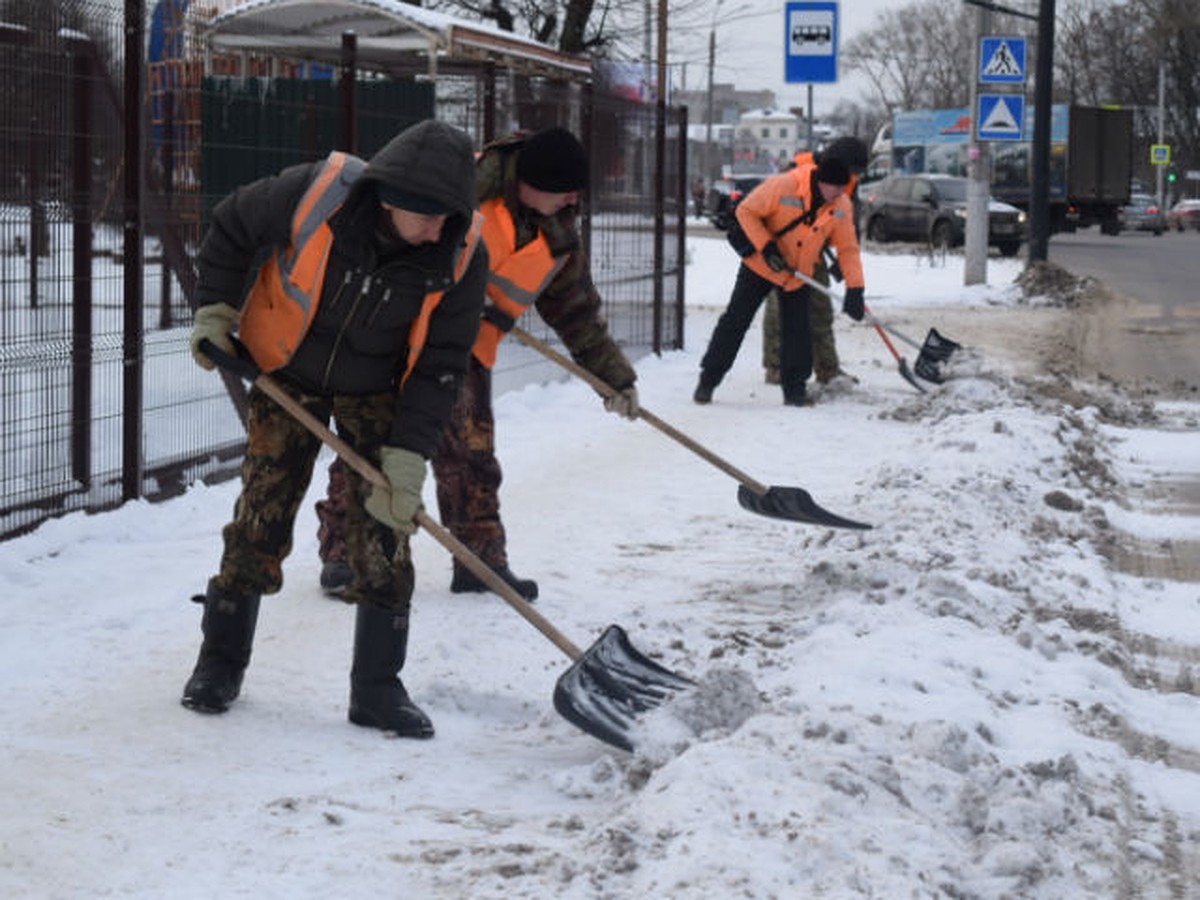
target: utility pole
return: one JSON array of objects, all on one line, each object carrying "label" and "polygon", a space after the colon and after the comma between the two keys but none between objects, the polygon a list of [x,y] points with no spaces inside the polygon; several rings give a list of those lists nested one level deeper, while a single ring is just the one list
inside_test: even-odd
[{"label": "utility pole", "polygon": [[[1032,153],[1028,250],[1027,265],[1046,261],[1050,227],[1049,194],[1049,171],[1053,62],[1055,0],[1039,0],[1039,11],[1037,16],[985,0],[962,0],[985,11],[993,11],[1037,21],[1037,63],[1034,99],[1034,125],[1032,141]],[[972,115],[978,115],[973,108]]]},{"label": "utility pole", "polygon": [[964,286],[986,283],[988,246],[990,183],[990,161],[987,145],[978,139],[978,74],[982,68],[982,39],[991,30],[991,11],[982,6],[977,9],[977,31],[975,43],[974,69],[970,82],[970,113],[972,120],[972,139],[968,145],[967,209],[964,254]]},{"label": "utility pole", "polygon": [[[1165,63],[1160,59],[1158,74],[1158,98],[1157,121],[1157,144],[1162,145],[1165,141],[1164,115],[1165,99]],[[1164,193],[1164,172],[1165,166],[1161,165],[1154,166],[1156,179],[1156,201],[1160,212],[1165,210],[1166,200]]]},{"label": "utility pole", "polygon": [[1027,265],[1047,261],[1050,230],[1049,199],[1049,169],[1055,11],[1055,0],[1040,0],[1038,18],[1037,65],[1036,75],[1030,213],[1030,232]]}]

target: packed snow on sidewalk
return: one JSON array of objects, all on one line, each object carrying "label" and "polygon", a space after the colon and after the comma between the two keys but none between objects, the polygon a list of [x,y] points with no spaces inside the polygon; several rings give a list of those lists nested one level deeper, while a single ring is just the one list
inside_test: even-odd
[{"label": "packed snow on sidewalk", "polygon": [[[415,539],[418,585],[405,683],[438,728],[431,742],[393,740],[345,721],[353,610],[320,594],[311,501],[300,519],[282,593],[266,599],[242,697],[225,716],[199,716],[178,704],[199,643],[200,607],[187,601],[213,571],[238,485],[196,486],[170,503],[132,503],[105,515],[70,515],[1,545],[0,668],[6,688],[0,706],[0,895],[17,898],[615,898],[1186,897],[1200,885],[1200,710],[1194,669],[1200,659],[1200,585],[1121,573],[1114,547],[1197,539],[1197,518],[1165,514],[1158,487],[1197,477],[1197,405],[1039,374],[1016,354],[984,349],[989,314],[1039,318],[1071,313],[1055,297],[1026,297],[1014,283],[1020,262],[992,260],[987,285],[962,288],[962,260],[867,253],[868,301],[877,314],[920,337],[931,324],[969,347],[950,361],[945,383],[918,394],[871,327],[837,317],[842,366],[860,381],[820,391],[812,409],[782,407],[778,388],[763,385],[757,322],[710,407],[690,402],[700,359],[737,267],[722,241],[689,237],[687,349],[638,361],[641,401],[652,412],[762,483],[806,488],[823,507],[874,524],[872,531],[833,530],[758,517],[738,506],[736,480],[647,424],[606,415],[591,390],[576,380],[528,387],[497,398],[497,420],[512,568],[541,584],[537,610],[583,648],[617,622],[643,653],[700,684],[645,719],[632,755],[601,743],[555,714],[550,695],[569,658],[495,596],[449,594],[450,557],[427,535]],[[955,331],[965,309],[979,313],[982,329]]]}]

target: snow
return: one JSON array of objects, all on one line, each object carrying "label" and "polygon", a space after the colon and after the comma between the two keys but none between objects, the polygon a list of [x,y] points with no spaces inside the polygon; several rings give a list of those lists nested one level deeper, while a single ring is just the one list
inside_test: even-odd
[{"label": "snow", "polygon": [[1069,405],[1023,370],[1016,347],[987,349],[941,317],[953,313],[1054,314],[1052,298],[1025,299],[1013,282],[1021,263],[992,259],[987,285],[962,288],[961,258],[865,253],[869,305],[919,338],[930,324],[970,346],[953,359],[944,384],[917,395],[871,328],[837,319],[842,365],[861,381],[820,391],[812,409],[783,408],[777,388],[762,384],[757,323],[710,407],[690,402],[700,357],[736,274],[732,254],[720,240],[689,236],[687,350],[637,362],[644,406],[762,483],[805,487],[823,507],[876,526],[863,533],[758,518],[737,506],[735,480],[650,426],[604,414],[594,394],[577,380],[529,386],[496,399],[512,567],[542,586],[536,609],[583,648],[617,622],[641,652],[699,684],[642,721],[633,755],[598,742],[554,713],[550,696],[569,659],[495,596],[449,594],[450,557],[428,536],[414,540],[418,584],[405,684],[438,728],[431,742],[393,740],[345,721],[353,611],[318,592],[315,515],[306,503],[281,594],[266,599],[242,697],[225,716],[197,716],[177,702],[199,644],[200,607],[187,602],[213,571],[238,485],[197,486],[173,501],[63,517],[0,546],[0,570],[9,598],[0,611],[0,747],[0,895],[17,898],[405,897],[422,898],[1058,898],[1200,896],[1200,726],[1193,669],[1200,660],[1200,585],[1123,573],[1101,552],[1116,539],[1197,542],[1200,518],[1163,500],[1161,485],[1197,480],[1197,403],[1124,396],[1113,385],[1072,385],[1089,403]]}]

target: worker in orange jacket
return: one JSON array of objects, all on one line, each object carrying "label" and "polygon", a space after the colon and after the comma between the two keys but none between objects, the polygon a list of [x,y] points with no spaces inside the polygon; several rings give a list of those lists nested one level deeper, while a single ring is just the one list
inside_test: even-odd
[{"label": "worker in orange jacket", "polygon": [[[833,327],[834,312],[830,297],[818,290],[808,293],[809,323],[812,341],[814,375],[818,384],[826,385],[839,376],[855,383],[857,379],[843,371],[840,366]],[[845,191],[853,206],[857,224],[859,207],[856,191],[858,180],[868,165],[869,157],[865,144],[858,137],[844,136],[835,139],[816,154],[804,149],[796,153],[789,168],[819,161],[824,158],[838,157],[850,167],[851,177]],[[777,291],[772,291],[765,302],[762,324],[762,358],[767,384],[780,384],[780,342]],[[817,264],[813,274],[814,279],[826,287],[830,286],[831,276],[840,281],[842,272],[828,254],[823,254],[825,260]]]},{"label": "worker in orange jacket", "polygon": [[746,332],[768,292],[779,289],[781,329],[780,380],[785,406],[811,406],[805,385],[812,373],[812,350],[807,305],[810,288],[796,276],[797,272],[811,278],[827,241],[835,249],[847,285],[842,311],[858,322],[863,318],[864,281],[851,203],[845,192],[852,177],[848,165],[839,158],[826,158],[818,162],[811,161],[764,180],[741,201],[735,214],[753,249],[742,260],[729,304],[719,319],[701,363],[701,374],[692,399],[698,404],[710,404],[714,390],[733,364]]}]

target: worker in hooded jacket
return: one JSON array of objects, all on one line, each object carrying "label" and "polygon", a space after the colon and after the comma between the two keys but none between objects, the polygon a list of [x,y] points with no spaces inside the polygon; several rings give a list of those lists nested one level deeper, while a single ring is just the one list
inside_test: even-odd
[{"label": "worker in hooded jacket", "polygon": [[851,202],[845,193],[852,174],[842,159],[828,158],[809,162],[765,179],[740,202],[735,213],[750,245],[750,252],[742,259],[729,303],[717,323],[701,362],[701,374],[692,398],[697,404],[710,404],[715,389],[732,366],[747,331],[766,295],[778,287],[779,293],[781,336],[780,382],[785,406],[811,406],[806,384],[812,373],[812,349],[807,302],[810,289],[795,273],[811,277],[827,241],[835,250],[847,285],[842,311],[858,322],[864,317],[864,282]]},{"label": "worker in hooded jacket", "polygon": [[[345,598],[357,605],[350,684],[349,721],[406,737],[425,738],[434,734],[430,719],[410,698],[398,675],[405,664],[414,573],[409,547],[429,457],[438,445],[467,371],[469,354],[478,332],[489,265],[475,200],[473,147],[467,133],[444,123],[425,120],[398,134],[367,162],[337,152],[319,163],[294,166],[240,188],[217,205],[198,258],[197,307],[191,345],[197,363],[210,370],[217,354],[235,355],[241,345],[279,387],[322,423],[334,422],[341,438],[387,476],[388,488],[372,485],[356,472],[347,471],[346,546],[354,581]],[[182,694],[182,704],[196,712],[221,713],[238,697],[252,646],[262,595],[277,593],[283,584],[282,565],[292,546],[293,524],[321,447],[320,440],[256,386],[249,391],[241,492],[224,535],[224,553],[205,593],[200,656]]]}]

